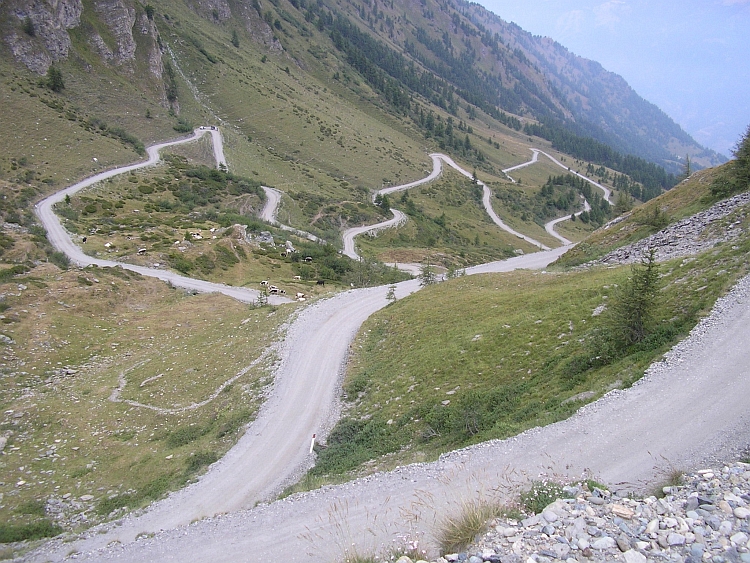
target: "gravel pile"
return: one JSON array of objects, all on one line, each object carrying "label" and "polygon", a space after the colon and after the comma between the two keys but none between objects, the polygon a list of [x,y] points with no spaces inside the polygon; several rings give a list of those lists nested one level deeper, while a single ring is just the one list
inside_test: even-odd
[{"label": "gravel pile", "polygon": [[[470,563],[551,563],[556,561],[596,563],[614,561],[629,563],[662,562],[709,563],[750,563],[750,464],[738,462],[719,469],[705,469],[683,477],[684,485],[663,487],[664,498],[652,496],[639,500],[619,497],[615,494],[595,488],[591,492],[585,487],[570,487],[565,490],[575,498],[559,499],[545,508],[542,513],[523,520],[496,519],[491,522],[487,531],[465,552],[438,558],[437,563],[465,562]],[[410,559],[402,556],[399,563],[409,563]]]},{"label": "gravel pile", "polygon": [[[747,211],[741,208],[750,203],[750,192],[745,192],[717,203],[707,210],[679,221],[652,235],[627,246],[615,250],[601,258],[586,265],[605,264],[624,264],[638,262],[647,251],[652,248],[656,249],[656,258],[660,261],[697,254],[718,244],[735,240],[743,231],[742,223]],[[723,221],[731,214],[737,212],[731,222]]]}]

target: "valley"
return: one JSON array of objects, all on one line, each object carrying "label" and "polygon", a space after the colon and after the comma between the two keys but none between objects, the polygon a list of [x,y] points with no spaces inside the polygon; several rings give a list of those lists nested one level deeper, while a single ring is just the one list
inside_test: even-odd
[{"label": "valley", "polygon": [[[0,522],[1,557],[25,560],[244,560],[252,558],[316,561],[344,561],[352,545],[362,554],[414,540],[438,557],[434,533],[442,516],[477,498],[508,499],[529,481],[545,474],[571,480],[585,472],[623,494],[640,490],[672,467],[695,468],[707,460],[747,456],[746,364],[747,188],[742,158],[727,164],[695,141],[615,76],[462,0],[407,2],[368,0],[152,0],[62,0],[58,3],[9,0],[0,7],[0,121],[9,133],[0,138]],[[624,336],[621,315],[634,279],[649,267],[653,282],[646,314],[635,339]]]}]

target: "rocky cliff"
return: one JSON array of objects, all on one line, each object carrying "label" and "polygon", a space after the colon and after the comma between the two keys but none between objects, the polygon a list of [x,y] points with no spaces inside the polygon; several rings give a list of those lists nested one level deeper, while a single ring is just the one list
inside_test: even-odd
[{"label": "rocky cliff", "polygon": [[[16,59],[35,72],[43,75],[51,64],[68,58],[74,48],[72,31],[86,43],[107,65],[116,66],[129,73],[134,72],[136,59],[140,54],[147,62],[152,75],[160,79],[162,72],[161,53],[159,48],[156,27],[141,5],[133,0],[95,0],[85,3],[81,0],[35,0],[28,2],[21,0],[11,0],[0,5],[0,26],[4,40]],[[145,41],[137,41],[134,34],[140,34]],[[138,44],[143,52],[139,53]]]},{"label": "rocky cliff", "polygon": [[32,70],[41,74],[45,73],[50,65],[67,57],[71,47],[71,40],[67,30],[80,26],[83,9],[82,0],[33,0],[29,2],[22,0],[11,0],[0,5],[0,18],[3,39],[11,50],[15,58]]}]

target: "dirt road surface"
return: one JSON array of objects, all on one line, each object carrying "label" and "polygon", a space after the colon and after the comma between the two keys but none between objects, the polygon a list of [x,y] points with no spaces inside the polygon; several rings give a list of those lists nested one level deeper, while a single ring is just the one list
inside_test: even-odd
[{"label": "dirt road surface", "polygon": [[[312,434],[325,435],[338,416],[336,399],[349,344],[364,319],[387,304],[385,287],[350,291],[319,302],[301,312],[288,330],[272,395],[238,444],[196,483],[149,508],[143,515],[132,515],[116,523],[92,529],[79,539],[65,543],[54,541],[28,557],[28,561],[57,561],[78,550],[77,561],[162,561],[332,561],[341,558],[344,547],[355,543],[362,554],[407,532],[427,547],[439,516],[457,510],[460,503],[512,480],[551,472],[576,478],[586,469],[598,479],[615,487],[634,488],[672,467],[691,468],[714,456],[720,458],[750,443],[750,417],[747,398],[750,394],[750,280],[746,278],[672,355],[671,364],[659,368],[628,391],[616,391],[582,409],[571,419],[512,438],[453,452],[433,463],[416,465],[254,508],[256,502],[269,499],[313,463],[309,448]],[[545,267],[567,249],[563,247],[467,269],[467,274]],[[420,289],[417,280],[397,284],[398,299]]]},{"label": "dirt road surface", "polygon": [[[148,277],[155,277],[171,284],[188,290],[206,293],[220,292],[243,302],[250,303],[258,299],[258,291],[193,279],[170,271],[95,258],[85,254],[81,248],[75,244],[52,209],[55,204],[62,202],[65,198],[108,178],[156,164],[160,158],[159,154],[161,150],[170,146],[192,142],[206,134],[211,134],[217,166],[225,164],[221,135],[218,129],[211,129],[203,127],[195,130],[192,136],[147,147],[148,159],[145,161],[109,170],[86,179],[47,197],[35,206],[35,211],[47,232],[49,241],[55,248],[68,256],[73,263],[81,267],[96,265],[100,267],[111,267],[120,266]],[[288,303],[289,299],[277,296],[269,296],[268,301],[272,304]]]},{"label": "dirt road surface", "polygon": [[[133,542],[103,546],[118,533],[99,534],[95,529],[89,539],[65,544],[57,550],[40,554],[34,561],[57,560],[72,549],[97,551],[75,557],[82,561],[201,561],[228,562],[277,560],[323,562],[341,559],[343,547],[355,543],[362,554],[378,545],[391,545],[394,539],[407,532],[427,547],[436,522],[443,514],[456,511],[460,503],[514,480],[546,474],[579,478],[585,471],[618,490],[637,490],[673,468],[695,468],[713,459],[724,459],[750,444],[750,412],[747,399],[750,395],[750,278],[745,278],[669,357],[669,361],[652,368],[648,375],[629,390],[612,392],[565,421],[526,432],[514,438],[486,443],[445,455],[438,462],[410,466],[216,518],[211,518]],[[382,287],[339,296],[342,303],[357,303],[352,315],[361,319],[384,298]],[[269,460],[247,458],[248,466],[235,468],[250,480],[254,471],[263,471]],[[349,322],[328,317],[325,306],[310,316],[322,315],[337,325],[332,334],[347,332]],[[221,500],[233,492],[208,486],[201,498]],[[148,531],[134,519],[126,519],[116,530]],[[173,509],[181,514],[185,507],[167,502],[164,510]],[[306,451],[307,442],[299,434],[300,449]],[[233,466],[232,457],[218,463]],[[400,286],[400,295],[414,286]],[[321,359],[319,351],[309,366]]]}]

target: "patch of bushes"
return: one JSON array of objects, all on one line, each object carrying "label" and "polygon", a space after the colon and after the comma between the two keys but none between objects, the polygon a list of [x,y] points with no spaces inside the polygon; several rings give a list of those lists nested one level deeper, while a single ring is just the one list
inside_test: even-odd
[{"label": "patch of bushes", "polygon": [[183,117],[179,117],[176,124],[173,127],[174,130],[180,133],[188,133],[193,132],[194,128],[193,124]]},{"label": "patch of bushes", "polygon": [[176,448],[192,442],[207,434],[210,428],[196,425],[191,426],[185,426],[179,427],[171,432],[166,439],[167,446],[171,448]]},{"label": "patch of bushes", "polygon": [[14,276],[27,273],[30,269],[27,265],[19,264],[0,270],[0,283],[4,283],[10,281]]},{"label": "patch of bushes", "polygon": [[554,481],[542,480],[544,481],[533,481],[529,489],[520,493],[520,504],[527,513],[534,514],[539,514],[550,504],[558,499],[565,498],[569,498],[569,495],[563,489],[563,485]]},{"label": "patch of bushes", "polygon": [[399,443],[388,430],[388,425],[378,419],[360,420],[346,418],[338,422],[328,438],[326,448],[317,447],[318,458],[315,466],[311,471],[311,475],[340,474],[350,470],[367,460],[389,453],[398,449]]},{"label": "patch of bushes", "polygon": [[36,521],[28,524],[15,525],[3,523],[0,523],[0,543],[8,543],[39,539],[56,536],[60,534],[64,531],[61,527],[45,519]]}]

